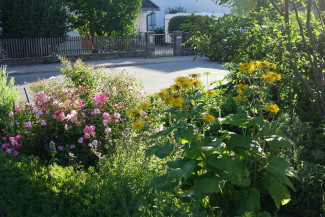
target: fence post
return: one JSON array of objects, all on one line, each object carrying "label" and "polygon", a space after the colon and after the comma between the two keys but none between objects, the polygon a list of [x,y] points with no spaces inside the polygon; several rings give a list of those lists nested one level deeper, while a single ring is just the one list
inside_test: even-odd
[{"label": "fence post", "polygon": [[173,40],[174,42],[173,46],[174,56],[181,56],[183,54],[182,47],[182,32],[180,31],[173,31],[173,35],[174,39]]},{"label": "fence post", "polygon": [[145,57],[148,58],[154,58],[155,56],[155,47],[154,32],[147,32],[145,33],[146,35],[146,42]]}]

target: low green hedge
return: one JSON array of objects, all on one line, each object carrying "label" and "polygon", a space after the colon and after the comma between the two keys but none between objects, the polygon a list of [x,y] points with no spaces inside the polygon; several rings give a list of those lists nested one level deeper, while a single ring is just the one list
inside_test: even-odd
[{"label": "low green hedge", "polygon": [[148,186],[152,177],[158,173],[163,168],[158,168],[160,164],[153,158],[146,161],[141,151],[129,153],[122,153],[118,154],[113,158],[102,159],[98,171],[90,168],[86,171],[77,171],[71,167],[63,167],[56,165],[45,166],[38,158],[30,157],[20,157],[16,158],[0,152],[0,216],[4,215],[7,217],[36,217],[63,216],[67,217],[72,216],[144,216],[176,216],[185,215],[186,211],[177,199],[171,195],[167,195],[150,190]]}]

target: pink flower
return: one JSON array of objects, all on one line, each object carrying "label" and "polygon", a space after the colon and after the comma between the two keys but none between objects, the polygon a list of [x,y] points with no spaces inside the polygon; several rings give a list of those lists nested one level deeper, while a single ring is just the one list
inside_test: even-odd
[{"label": "pink flower", "polygon": [[7,139],[7,137],[2,137],[2,138],[5,142]]},{"label": "pink flower", "polygon": [[13,149],[12,155],[14,156],[18,156],[19,155],[18,151],[14,150]]},{"label": "pink flower", "polygon": [[54,119],[57,119],[57,115],[53,114],[55,115],[52,115],[53,120]]},{"label": "pink flower", "polygon": [[94,110],[94,114],[100,114],[100,112],[99,108],[95,108]]},{"label": "pink flower", "polygon": [[73,116],[70,120],[72,124],[73,123],[76,122],[77,118]]},{"label": "pink flower", "polygon": [[19,106],[15,106],[15,110],[18,111],[22,108],[22,105],[17,105]]},{"label": "pink flower", "polygon": [[98,141],[97,140],[93,140],[91,144],[95,146],[99,145],[98,144]]},{"label": "pink flower", "polygon": [[17,141],[22,138],[22,135],[18,135],[20,134],[16,135],[16,138],[15,136],[16,141]]},{"label": "pink flower", "polygon": [[78,139],[78,143],[81,143],[79,144],[83,143],[83,137],[81,137]]},{"label": "pink flower", "polygon": [[120,118],[121,114],[120,116],[120,113],[114,113],[114,116],[113,114],[112,119],[116,119]]},{"label": "pink flower", "polygon": [[11,142],[15,140],[15,137],[9,137],[9,141],[11,141]]},{"label": "pink flower", "polygon": [[27,82],[25,80],[24,85],[27,85]]},{"label": "pink flower", "polygon": [[63,146],[58,146],[58,149],[61,151],[63,151]]},{"label": "pink flower", "polygon": [[3,143],[1,147],[3,148],[1,149],[6,149],[10,147],[10,144],[8,143],[4,144]]},{"label": "pink flower", "polygon": [[105,118],[105,119],[110,117],[110,114],[106,112],[103,113],[103,118]]},{"label": "pink flower", "polygon": [[108,126],[105,130],[105,132],[111,132],[111,128],[109,127]]},{"label": "pink flower", "polygon": [[111,122],[112,120],[109,118],[105,119],[103,119],[103,123],[107,124]]},{"label": "pink flower", "polygon": [[43,118],[41,121],[41,125],[44,126],[47,124],[45,120]]},{"label": "pink flower", "polygon": [[90,137],[89,133],[85,133],[84,136],[85,139],[90,139]]},{"label": "pink flower", "polygon": [[144,116],[148,114],[144,111],[142,111],[142,115]]},{"label": "pink flower", "polygon": [[118,104],[114,104],[114,107],[117,108],[118,108]]},{"label": "pink flower", "polygon": [[22,147],[22,144],[16,144],[16,147]]},{"label": "pink flower", "polygon": [[64,128],[67,132],[69,129],[67,124],[65,124],[64,127]]},{"label": "pink flower", "polygon": [[85,113],[82,113],[82,118],[86,118],[86,117]]},{"label": "pink flower", "polygon": [[25,127],[30,128],[31,128],[31,121],[27,121],[29,122],[25,122]]},{"label": "pink flower", "polygon": [[14,115],[13,111],[10,111],[9,116],[10,117],[12,117]]}]

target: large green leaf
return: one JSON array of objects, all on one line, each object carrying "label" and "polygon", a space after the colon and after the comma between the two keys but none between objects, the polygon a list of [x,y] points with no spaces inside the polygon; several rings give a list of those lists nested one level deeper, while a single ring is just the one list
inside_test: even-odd
[{"label": "large green leaf", "polygon": [[183,162],[183,163],[180,167],[173,169],[169,170],[167,173],[168,176],[173,179],[188,178],[194,170],[197,164],[196,161],[188,159],[187,161]]},{"label": "large green leaf", "polygon": [[161,146],[155,146],[149,147],[146,151],[146,157],[148,157],[152,155],[154,155],[160,158],[164,158],[166,157],[173,151],[174,147],[174,145],[168,142]]},{"label": "large green leaf", "polygon": [[184,147],[184,152],[185,156],[191,159],[200,159],[202,157],[201,146],[197,141],[192,141],[192,143],[191,144],[187,143]]},{"label": "large green leaf", "polygon": [[243,135],[236,134],[232,134],[229,140],[229,146],[233,148],[239,147],[243,148],[247,148],[248,149],[252,147],[253,147],[253,142],[252,138],[243,136]]},{"label": "large green leaf", "polygon": [[265,212],[261,212],[257,213],[256,217],[272,217],[269,213],[264,211]]},{"label": "large green leaf", "polygon": [[269,137],[273,135],[276,135],[284,137],[286,135],[274,124],[270,124],[269,122],[265,122],[263,127],[261,131],[257,134],[261,137]]},{"label": "large green leaf", "polygon": [[200,147],[202,152],[203,153],[207,156],[216,152],[218,153],[222,153],[225,149],[226,148],[226,144],[221,140],[216,140],[214,141],[213,141],[207,145],[203,146]]},{"label": "large green leaf", "polygon": [[200,196],[198,197],[203,198],[205,194],[210,193],[217,193],[221,191],[222,185],[222,181],[220,178],[216,177],[198,177],[194,182],[194,189],[195,195]]},{"label": "large green leaf", "polygon": [[251,181],[249,177],[249,173],[243,162],[239,160],[234,160],[222,158],[218,158],[218,155],[210,155],[205,159],[206,163],[217,169],[223,173],[218,174],[225,177],[223,178],[229,181],[233,184],[241,187],[245,187],[249,186]]},{"label": "large green leaf", "polygon": [[248,116],[245,114],[231,114],[226,117],[226,118],[223,122],[224,124],[228,124],[241,127],[248,127],[256,125],[256,124],[261,125],[263,124],[263,121],[261,119],[257,118],[252,118]]},{"label": "large green leaf", "polygon": [[249,188],[248,190],[242,189],[232,195],[234,200],[237,213],[237,215],[241,215],[245,213],[246,212],[258,212],[260,209],[260,192],[255,188]]},{"label": "large green leaf", "polygon": [[294,143],[289,139],[288,138],[276,135],[274,135],[267,137],[266,140],[268,144],[269,145],[274,148],[288,148],[294,146]]},{"label": "large green leaf", "polygon": [[175,139],[178,143],[183,144],[187,142],[189,142],[190,143],[194,137],[194,127],[192,126],[186,126],[182,125],[177,128],[177,129],[174,133],[174,135]]},{"label": "large green leaf", "polygon": [[299,178],[296,171],[294,169],[285,159],[277,157],[278,156],[271,155],[268,159],[269,167],[272,167],[281,173],[282,174],[291,177]]},{"label": "large green leaf", "polygon": [[166,129],[156,133],[156,134],[150,136],[150,138],[159,138],[159,137],[167,135],[171,133],[174,129],[174,127],[170,127]]},{"label": "large green leaf", "polygon": [[275,179],[269,176],[266,181],[265,184],[266,189],[267,189],[274,201],[277,208],[279,209],[281,205],[284,205],[290,202],[291,198],[290,194],[286,186],[286,185],[280,183]]}]

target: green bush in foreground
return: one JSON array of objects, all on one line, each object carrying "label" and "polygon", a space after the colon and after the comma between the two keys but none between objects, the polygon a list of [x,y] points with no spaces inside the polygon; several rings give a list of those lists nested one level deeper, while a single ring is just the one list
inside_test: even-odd
[{"label": "green bush in foreground", "polygon": [[[143,151],[134,150],[120,151],[114,156],[101,159],[97,171],[90,167],[87,171],[78,171],[69,166],[65,168],[57,165],[44,165],[38,158],[30,157],[15,157],[0,152],[0,215],[4,214],[8,217],[25,217],[76,216],[80,217],[87,216],[91,217],[96,216],[184,216],[188,213],[183,205],[172,195],[162,194],[149,189],[149,184],[154,175],[159,174],[163,169],[161,162],[155,158],[145,159]],[[200,216],[198,213],[194,216]]]}]

